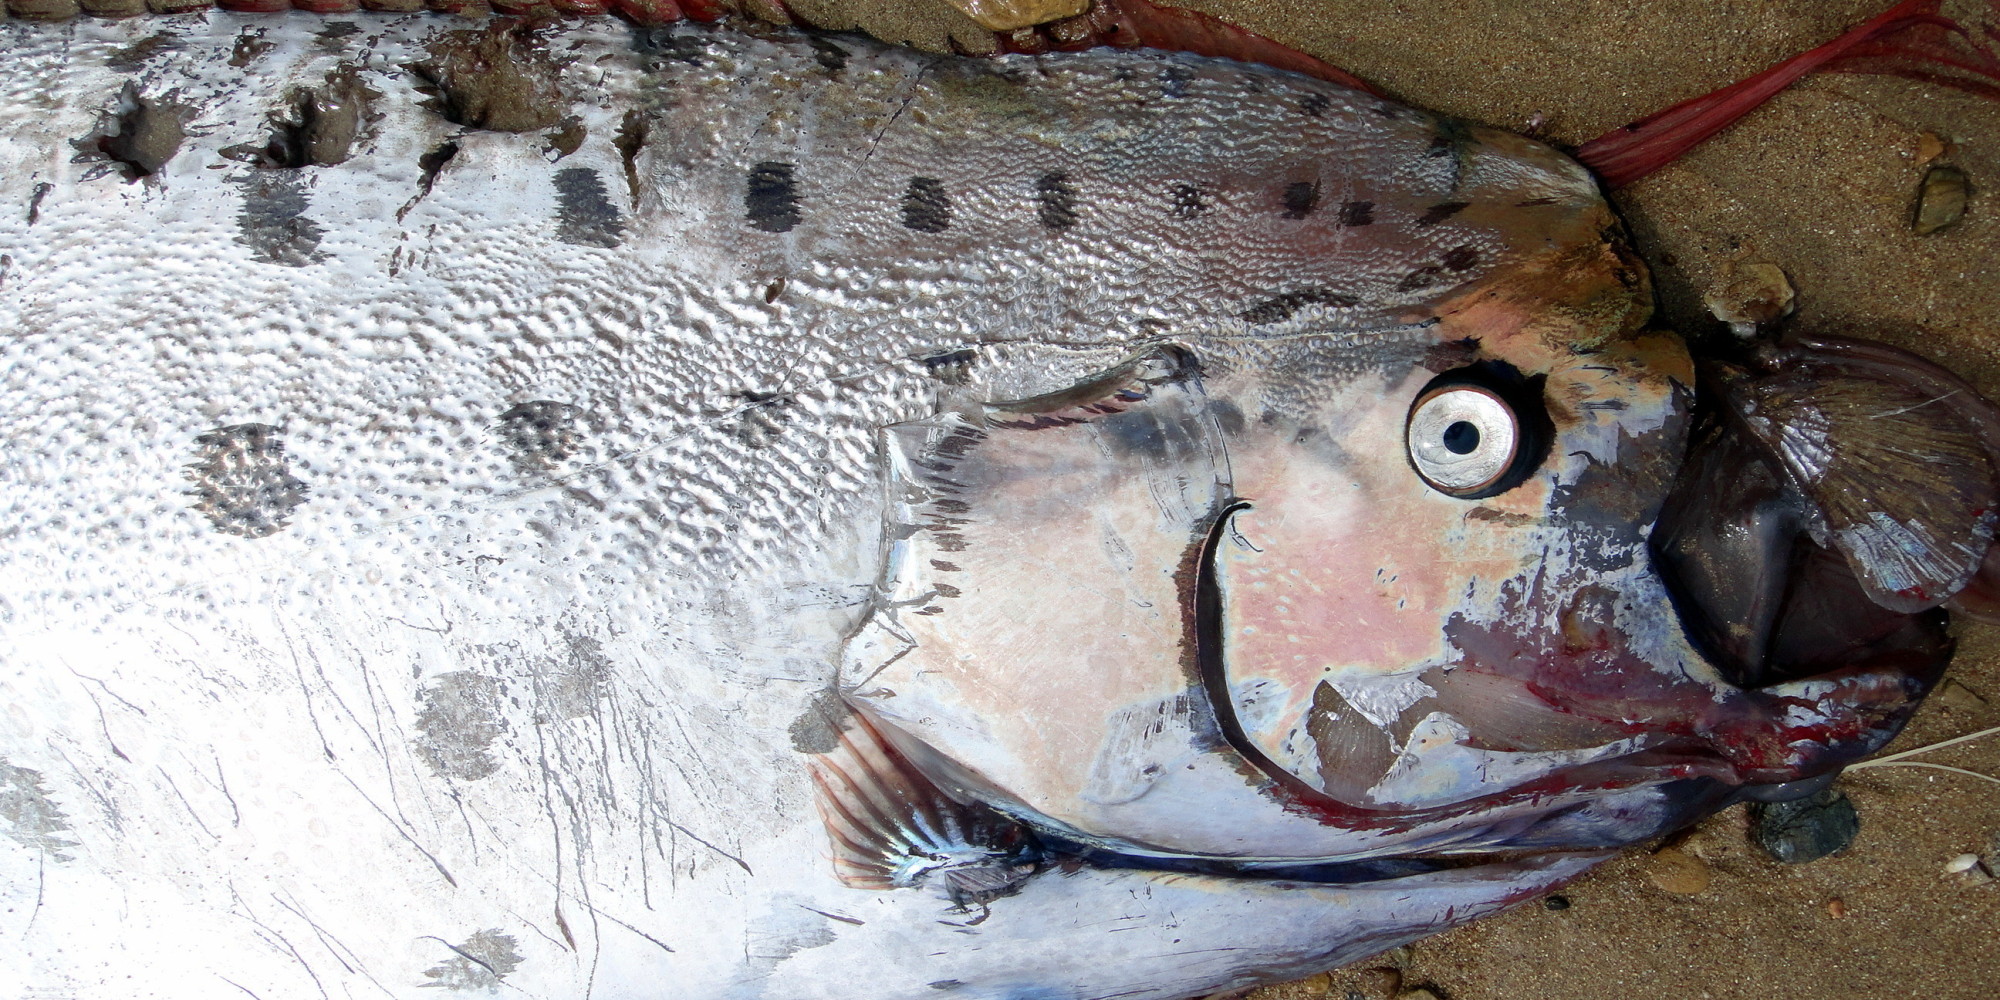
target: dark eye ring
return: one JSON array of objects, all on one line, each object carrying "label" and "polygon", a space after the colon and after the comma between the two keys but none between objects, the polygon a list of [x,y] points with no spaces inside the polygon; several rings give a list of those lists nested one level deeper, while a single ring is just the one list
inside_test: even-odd
[{"label": "dark eye ring", "polygon": [[1524,405],[1528,386],[1508,385],[1478,369],[1448,372],[1433,380],[1416,398],[1405,424],[1406,455],[1417,474],[1429,487],[1454,498],[1475,499],[1497,495],[1518,485],[1542,461],[1545,415]]}]

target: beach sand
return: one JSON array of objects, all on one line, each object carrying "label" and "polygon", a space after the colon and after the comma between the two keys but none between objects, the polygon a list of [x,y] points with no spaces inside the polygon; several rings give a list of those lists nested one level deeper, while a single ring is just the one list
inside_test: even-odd
[{"label": "beach sand", "polygon": [[[1795,867],[1772,862],[1747,840],[1744,808],[1730,808],[1672,842],[1667,856],[1639,848],[1565,889],[1567,910],[1533,904],[1329,975],[1255,991],[1251,1000],[1386,998],[1385,966],[1398,968],[1404,989],[1427,988],[1442,1000],[1843,1000],[1860,997],[1984,1000],[2000,995],[2000,884],[1943,871],[1949,858],[1994,851],[2000,828],[2000,787],[1949,772],[1895,767],[1864,770],[1840,780],[1861,815],[1861,835],[1838,856]],[[2000,198],[2000,103],[1896,78],[1827,74],[1809,78],[1669,168],[1613,196],[1656,275],[1663,324],[1700,337],[1717,330],[1701,299],[1735,264],[1774,263],[1798,291],[1797,330],[1883,339],[1940,361],[2000,400]],[[1192,5],[1327,59],[1415,105],[1570,145],[1745,76],[1827,40],[1885,8],[1886,0],[1189,0]],[[2000,724],[2000,628],[1964,625],[1949,697],[1933,698],[1892,751]],[[1911,232],[1913,198],[1938,140],[1975,186],[1968,215],[1957,227],[1923,238]],[[967,24],[916,0],[867,0],[857,15],[887,38],[933,44]],[[2000,738],[1948,749],[1924,759],[2000,774]],[[1946,10],[1972,23],[2000,18],[1974,2],[1947,2]],[[1700,892],[1667,892],[1652,877],[1678,864],[1683,891],[1707,878]],[[826,9],[837,0],[799,0],[794,7]]]}]

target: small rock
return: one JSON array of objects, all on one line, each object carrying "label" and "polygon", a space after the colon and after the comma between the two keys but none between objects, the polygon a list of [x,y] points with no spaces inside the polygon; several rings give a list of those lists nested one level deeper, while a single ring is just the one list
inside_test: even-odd
[{"label": "small rock", "polygon": [[1956,680],[1949,680],[1930,697],[1932,701],[1944,708],[1953,710],[1970,712],[1984,709],[1989,701],[1977,692]]},{"label": "small rock", "polygon": [[1560,911],[1567,910],[1572,905],[1570,900],[1565,896],[1558,894],[1547,896],[1542,902],[1547,911]]},{"label": "small rock", "polygon": [[1966,853],[1956,856],[1947,862],[1944,869],[1947,874],[1960,874],[1971,870],[1978,866],[1980,859],[1977,854]]},{"label": "small rock", "polygon": [[1944,154],[1947,150],[1947,142],[1935,134],[1927,131],[1919,134],[1916,146],[1916,158],[1919,165],[1926,165]]},{"label": "small rock", "polygon": [[1966,211],[1970,190],[1969,180],[1964,172],[1950,165],[1936,165],[1926,173],[1919,189],[1913,225],[1914,232],[1920,236],[1930,235],[1958,223]]},{"label": "small rock", "polygon": [[1397,996],[1401,990],[1402,976],[1399,970],[1386,967],[1366,969],[1359,977],[1359,983],[1364,995],[1372,999],[1379,998],[1386,1000]]},{"label": "small rock", "polygon": [[1674,848],[1665,848],[1654,854],[1647,872],[1648,878],[1659,888],[1668,892],[1683,895],[1694,895],[1705,891],[1711,883],[1711,875],[1707,866],[1693,856]]},{"label": "small rock", "polygon": [[1730,263],[1723,277],[1723,283],[1705,296],[1705,304],[1716,318],[1731,325],[1739,335],[1753,335],[1758,326],[1774,322],[1793,312],[1796,295],[1783,270],[1774,264],[1753,261]]},{"label": "small rock", "polygon": [[1816,860],[1846,848],[1858,833],[1860,824],[1855,809],[1844,793],[1830,787],[1805,797],[1786,802],[1752,804],[1750,812],[1750,832],[1752,840],[1774,859],[1787,864],[1800,864]]},{"label": "small rock", "polygon": [[1844,919],[1847,915],[1847,908],[1842,897],[1832,897],[1826,904],[1826,910],[1829,916],[1835,919]]}]

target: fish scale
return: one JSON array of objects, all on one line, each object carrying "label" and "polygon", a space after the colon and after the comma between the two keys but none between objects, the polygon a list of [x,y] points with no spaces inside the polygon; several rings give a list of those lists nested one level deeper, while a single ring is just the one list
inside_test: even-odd
[{"label": "fish scale", "polygon": [[[0,99],[0,168],[22,207],[0,219],[5,376],[0,629],[12,716],[0,752],[18,842],[0,884],[36,916],[18,979],[108,997],[142,968],[168,993],[416,990],[509,985],[530,993],[747,997],[1182,997],[1346,961],[1541,894],[1628,843],[1893,731],[1925,683],[1871,662],[1840,678],[1737,690],[1683,632],[1645,543],[1682,451],[1692,375],[1678,340],[1645,330],[1649,290],[1587,172],[1548,147],[1288,73],[1183,55],[1108,51],[977,62],[779,31],[369,18],[207,14],[172,23],[0,24],[13,75]],[[1401,447],[1408,400],[1438,377],[1469,371],[1547,389],[1550,456],[1512,492],[1475,501],[1426,490]],[[1385,741],[1354,774],[1328,777],[1359,708]],[[309,117],[330,97],[360,101],[355,138]],[[1895,633],[1895,654],[1935,661],[1927,618]]]}]

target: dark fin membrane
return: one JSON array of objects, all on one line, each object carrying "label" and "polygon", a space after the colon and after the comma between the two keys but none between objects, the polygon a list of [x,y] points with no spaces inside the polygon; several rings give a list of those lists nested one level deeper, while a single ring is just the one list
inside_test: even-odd
[{"label": "dark fin membrane", "polygon": [[[1897,75],[2000,100],[2000,57],[1993,46],[2000,41],[2000,29],[1988,24],[1975,32],[1938,13],[1941,0],[1907,0],[1838,38],[1737,83],[1681,103],[1590,140],[1576,150],[1576,159],[1595,170],[1608,190],[1625,186],[1668,164],[1811,72],[1822,71]],[[2000,0],[1988,0],[1996,16],[2000,18]]]},{"label": "dark fin membrane", "polygon": [[1073,51],[1102,46],[1125,48],[1151,48],[1260,64],[1299,73],[1377,95],[1380,91],[1353,74],[1269,38],[1197,11],[1160,6],[1147,0],[1094,0],[1086,14],[995,35],[1001,53],[1037,54],[1049,51]]},{"label": "dark fin membrane", "polygon": [[882,890],[933,885],[958,906],[980,905],[1013,893],[1038,870],[1040,850],[1028,828],[980,804],[962,801],[945,793],[896,748],[863,712],[850,712],[835,748],[808,761],[818,811],[830,835],[837,878],[851,888]]}]

